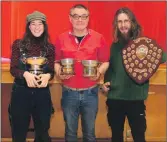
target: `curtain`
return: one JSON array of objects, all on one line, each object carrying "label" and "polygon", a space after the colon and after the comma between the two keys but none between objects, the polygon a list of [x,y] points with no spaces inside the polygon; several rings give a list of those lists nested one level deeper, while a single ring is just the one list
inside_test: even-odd
[{"label": "curtain", "polygon": [[26,20],[26,15],[36,10],[43,12],[47,17],[47,21],[49,29],[49,32],[52,43],[54,43],[58,35],[70,28],[69,17],[68,18],[70,8],[75,4],[79,4],[79,3],[83,4],[89,8],[90,12],[90,20],[89,27],[104,35],[109,47],[110,47],[112,40],[112,23],[116,10],[122,7],[127,7],[131,9],[134,13],[140,25],[142,26],[144,35],[149,37],[155,39],[162,48],[166,51],[166,2],[164,1],[155,2],[151,1],[146,2],[142,1],[132,2],[127,1],[122,1],[117,2],[113,1],[104,1],[106,2],[98,1],[99,2],[89,1],[80,2],[74,1],[62,2],[56,1],[44,2],[46,1],[22,2],[10,2],[2,1],[2,49],[1,56],[6,58],[10,58],[11,50],[11,46],[14,40],[18,38],[22,38],[25,30]]}]

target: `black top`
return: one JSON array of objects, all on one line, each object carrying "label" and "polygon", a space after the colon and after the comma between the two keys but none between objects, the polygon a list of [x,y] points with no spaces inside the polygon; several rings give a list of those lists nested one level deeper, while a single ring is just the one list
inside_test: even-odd
[{"label": "black top", "polygon": [[85,36],[78,37],[77,35],[76,37],[79,43],[81,42],[81,41],[84,37]]},{"label": "black top", "polygon": [[[24,79],[23,75],[25,71],[25,69],[21,68],[20,67],[20,60],[21,56],[20,47],[20,40],[15,40],[13,43],[12,47],[12,51],[10,67],[10,71],[11,73],[15,78]],[[48,70],[47,72],[51,74],[51,79],[49,80],[53,79],[54,75],[54,67],[55,51],[54,52],[55,47],[51,44],[49,44],[48,52],[48,56],[47,54],[46,57],[48,60]],[[41,50],[40,46],[36,44],[34,44],[28,52],[27,54],[30,58],[31,55],[32,57],[35,56],[40,56]]]}]

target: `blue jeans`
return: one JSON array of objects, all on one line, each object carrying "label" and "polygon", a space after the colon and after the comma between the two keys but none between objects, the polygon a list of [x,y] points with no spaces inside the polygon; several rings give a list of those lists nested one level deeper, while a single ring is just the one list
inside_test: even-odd
[{"label": "blue jeans", "polygon": [[98,109],[98,87],[95,87],[87,90],[81,91],[74,91],[70,89],[63,87],[61,103],[63,111],[65,124],[65,141],[68,142],[77,142],[77,135],[78,125],[79,115],[81,115],[81,121],[83,137],[83,141],[86,142],[94,142],[96,141],[95,134],[95,121]]}]

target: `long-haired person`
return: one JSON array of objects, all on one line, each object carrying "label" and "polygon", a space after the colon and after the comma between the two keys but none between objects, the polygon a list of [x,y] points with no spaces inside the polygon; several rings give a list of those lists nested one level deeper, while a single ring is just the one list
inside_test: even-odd
[{"label": "long-haired person", "polygon": [[[114,41],[112,44],[111,49],[110,64],[105,76],[104,84],[102,88],[104,92],[108,92],[107,99],[106,103],[108,107],[108,112],[107,114],[109,126],[111,127],[112,135],[112,142],[123,142],[123,135],[125,118],[127,117],[131,130],[134,142],[145,142],[146,121],[146,117],[145,113],[146,107],[144,103],[148,96],[149,79],[142,83],[137,83],[133,80],[125,69],[124,64],[122,51],[130,46],[126,46],[132,41],[142,36],[142,29],[135,16],[132,11],[128,8],[124,7],[117,10],[114,18],[113,25],[113,29]],[[132,67],[141,60],[137,60],[137,56],[135,52],[131,52],[131,54],[125,54],[125,58],[126,57],[132,54],[135,55],[132,57],[136,58],[135,62],[127,63],[127,67],[132,66]],[[162,57],[162,61],[159,62],[165,62],[166,58],[166,53],[165,55],[163,51]],[[145,48],[141,48],[141,52],[143,53],[143,49]],[[110,91],[108,87],[108,86],[110,86]],[[143,55],[147,55],[147,53]],[[147,60],[143,62],[147,62]]]},{"label": "long-haired person", "polygon": [[[10,106],[9,108],[10,112],[11,123],[12,135],[13,142],[26,142],[26,136],[28,131],[31,115],[33,120],[35,132],[35,142],[51,142],[50,135],[49,137],[48,131],[50,127],[51,110],[52,110],[51,96],[48,83],[54,76],[54,61],[55,55],[54,49],[55,47],[51,44],[49,40],[48,27],[46,21],[46,16],[42,13],[38,11],[34,11],[33,13],[27,15],[26,22],[26,30],[23,39],[18,39],[13,42],[10,69],[11,74],[15,78],[12,90]],[[47,63],[42,66],[43,72],[38,74],[30,72],[30,67],[24,62],[30,57],[42,57],[47,59]]]}]

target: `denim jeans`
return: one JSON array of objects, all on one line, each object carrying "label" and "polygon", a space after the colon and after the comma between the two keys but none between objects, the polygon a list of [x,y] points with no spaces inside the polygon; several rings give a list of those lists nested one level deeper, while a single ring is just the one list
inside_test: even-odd
[{"label": "denim jeans", "polygon": [[96,141],[95,134],[95,121],[98,109],[98,87],[95,87],[87,90],[81,91],[74,91],[70,89],[63,87],[61,103],[63,111],[65,124],[65,141],[68,142],[77,142],[77,135],[78,125],[79,115],[81,115],[81,121],[83,137],[83,141],[86,142],[94,142]]}]

